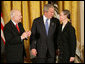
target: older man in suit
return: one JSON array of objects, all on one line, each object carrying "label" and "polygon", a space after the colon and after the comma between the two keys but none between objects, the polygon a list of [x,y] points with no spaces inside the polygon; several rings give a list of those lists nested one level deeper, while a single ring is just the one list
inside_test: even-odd
[{"label": "older man in suit", "polygon": [[6,39],[5,49],[6,53],[5,51],[6,55],[7,64],[8,63],[23,63],[24,61],[24,54],[26,56],[24,45],[24,39],[28,39],[26,38],[29,37],[31,33],[29,32],[31,31],[27,32],[26,30],[26,33],[22,25],[21,21],[22,15],[21,17],[21,12],[17,10],[12,10],[11,13],[11,20],[5,25],[4,30],[5,39]]},{"label": "older man in suit", "polygon": [[40,63],[55,63],[55,58],[56,60],[55,56],[56,57],[55,53],[57,53],[55,51],[57,47],[56,48],[55,44],[56,46],[55,41],[57,37],[58,27],[60,24],[58,19],[53,17],[54,15],[54,8],[51,4],[47,4],[44,6],[44,10],[42,11],[44,11],[44,15],[35,19],[34,19],[31,31],[32,33],[30,39],[30,46],[31,44],[30,48],[33,55],[36,56],[37,61],[35,62]]}]

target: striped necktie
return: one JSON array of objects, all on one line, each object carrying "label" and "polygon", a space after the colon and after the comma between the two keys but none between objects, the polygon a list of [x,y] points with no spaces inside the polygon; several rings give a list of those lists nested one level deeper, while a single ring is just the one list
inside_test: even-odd
[{"label": "striped necktie", "polygon": [[46,31],[47,36],[48,34],[48,19],[46,19],[45,25]]},{"label": "striped necktie", "polygon": [[20,31],[18,25],[16,23],[16,27],[18,31],[19,33]]}]

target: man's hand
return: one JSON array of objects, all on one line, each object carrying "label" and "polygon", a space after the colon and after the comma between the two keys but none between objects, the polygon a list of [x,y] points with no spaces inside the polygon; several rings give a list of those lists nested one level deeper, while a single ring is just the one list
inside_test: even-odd
[{"label": "man's hand", "polygon": [[58,55],[59,57],[60,52],[58,48],[56,51],[56,55]]},{"label": "man's hand", "polygon": [[31,33],[31,31],[26,31],[29,37],[30,37]]},{"label": "man's hand", "polygon": [[21,36],[21,38],[22,40],[26,38],[30,37],[31,33],[31,31],[28,31],[24,32]]},{"label": "man's hand", "polygon": [[70,62],[73,62],[75,57],[70,57]]},{"label": "man's hand", "polygon": [[28,33],[26,32],[24,32],[21,36],[21,38],[22,40],[28,37]]},{"label": "man's hand", "polygon": [[36,56],[37,52],[36,49],[32,49],[31,51],[32,55]]}]

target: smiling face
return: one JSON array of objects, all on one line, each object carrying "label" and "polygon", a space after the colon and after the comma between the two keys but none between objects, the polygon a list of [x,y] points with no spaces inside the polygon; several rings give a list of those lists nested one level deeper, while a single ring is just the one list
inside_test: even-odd
[{"label": "smiling face", "polygon": [[49,10],[44,12],[46,13],[44,13],[47,18],[49,19],[53,17],[54,15],[54,8],[50,7],[52,8],[47,9]]},{"label": "smiling face", "polygon": [[17,23],[21,22],[22,17],[20,11],[15,11],[15,13],[14,18]]},{"label": "smiling face", "polygon": [[22,16],[21,17],[21,12],[18,10],[12,10],[11,13],[11,19],[15,21],[15,23],[19,24],[17,23],[21,22]]},{"label": "smiling face", "polygon": [[66,18],[67,20],[67,15],[63,15],[65,14],[62,12],[60,14],[60,21],[62,21],[63,22]]}]

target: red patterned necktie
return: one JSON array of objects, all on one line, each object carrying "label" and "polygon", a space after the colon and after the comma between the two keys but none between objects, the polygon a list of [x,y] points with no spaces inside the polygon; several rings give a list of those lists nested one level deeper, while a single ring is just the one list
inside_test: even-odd
[{"label": "red patterned necktie", "polygon": [[18,31],[19,33],[20,31],[18,25],[16,23],[16,27]]}]

